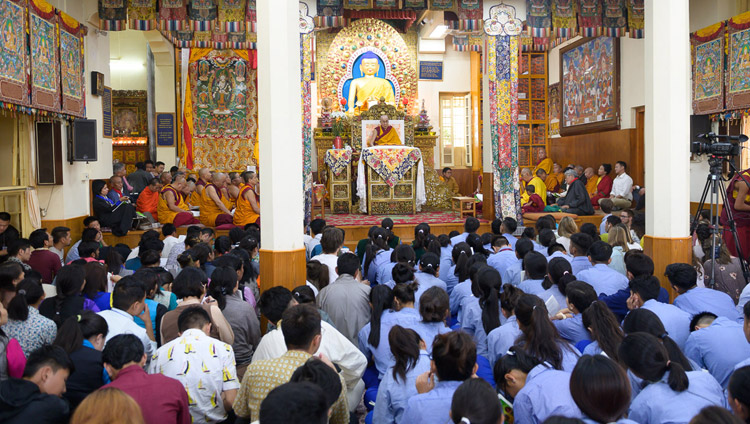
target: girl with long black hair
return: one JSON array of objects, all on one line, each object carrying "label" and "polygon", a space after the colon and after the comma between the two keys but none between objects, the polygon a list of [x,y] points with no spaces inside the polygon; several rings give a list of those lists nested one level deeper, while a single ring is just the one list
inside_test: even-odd
[{"label": "girl with long black hair", "polygon": [[444,281],[438,277],[440,271],[439,264],[439,257],[431,252],[427,252],[419,260],[419,271],[416,272],[414,277],[416,282],[419,284],[419,288],[415,295],[415,308],[419,310],[420,300],[421,296],[428,290],[433,287],[437,287],[447,292],[447,287]]},{"label": "girl with long black hair", "polygon": [[363,273],[372,285],[380,283],[377,280],[377,273],[381,264],[389,263],[391,249],[388,245],[388,236],[389,232],[383,228],[376,228],[372,230],[372,235],[365,251],[365,257],[363,265]]},{"label": "girl with long black hair", "polygon": [[12,298],[8,305],[8,322],[2,327],[8,337],[16,339],[19,343],[26,356],[33,351],[45,345],[53,342],[57,333],[57,326],[53,321],[41,315],[38,310],[39,305],[46,298],[42,287],[36,279],[23,279],[16,287],[16,296]]},{"label": "girl with long black hair", "polygon": [[428,238],[431,234],[430,233],[430,228],[429,224],[425,223],[421,223],[414,227],[414,239],[412,243],[412,247],[414,251],[416,256],[416,260],[419,261],[424,254],[426,253],[428,245]]}]

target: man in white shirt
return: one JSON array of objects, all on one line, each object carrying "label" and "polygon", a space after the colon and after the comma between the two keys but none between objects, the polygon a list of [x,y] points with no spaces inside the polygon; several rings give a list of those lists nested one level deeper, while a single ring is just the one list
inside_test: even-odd
[{"label": "man in white shirt", "polygon": [[[614,168],[616,176],[613,182],[612,189],[610,193],[610,199],[612,200],[615,209],[626,209],[631,207],[632,199],[632,195],[633,179],[626,173],[627,165],[625,161],[617,161]],[[600,199],[599,204],[600,202],[605,199]]]},{"label": "man in white shirt", "polygon": [[53,252],[59,256],[61,264],[65,265],[64,264],[64,249],[71,245],[72,241],[71,232],[70,228],[64,227],[55,227],[51,232],[52,237],[53,245],[49,247],[49,251]]},{"label": "man in white shirt", "polygon": [[316,246],[320,245],[320,241],[322,236],[323,231],[326,226],[326,221],[322,219],[318,218],[311,221],[309,225],[310,235],[304,235],[304,243],[306,247],[306,252],[308,258],[312,257],[313,250]]},{"label": "man in white shirt", "polygon": [[174,245],[184,241],[184,236],[181,238],[175,237],[176,232],[176,228],[173,224],[167,223],[162,228],[162,233],[164,237],[163,242],[164,246],[161,257],[165,259],[169,258],[169,253]]},{"label": "man in white shirt", "polygon": [[311,258],[311,260],[316,260],[328,267],[329,275],[329,284],[332,284],[338,277],[336,270],[339,252],[344,242],[343,230],[333,227],[327,227],[323,232],[320,243],[323,253],[320,254]]},{"label": "man in white shirt", "polygon": [[[132,334],[138,337],[144,345],[144,350],[148,359],[156,349],[152,324],[149,311],[145,302],[146,294],[146,288],[144,284],[131,276],[127,276],[118,281],[112,293],[112,309],[97,313],[104,318],[108,325],[108,331],[105,343],[115,336],[121,334]],[[136,315],[145,323],[145,330],[133,321]]]}]

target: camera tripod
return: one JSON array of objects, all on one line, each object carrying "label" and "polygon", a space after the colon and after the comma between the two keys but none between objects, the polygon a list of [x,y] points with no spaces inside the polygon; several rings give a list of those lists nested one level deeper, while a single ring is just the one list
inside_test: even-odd
[{"label": "camera tripod", "polygon": [[[694,233],[698,225],[700,215],[706,203],[707,197],[710,193],[709,204],[709,226],[712,236],[712,247],[711,251],[712,269],[711,274],[707,287],[714,289],[717,252],[717,239],[724,243],[723,237],[715,237],[725,231],[730,231],[733,236],[736,251],[739,258],[744,278],[746,283],[750,282],[750,270],[741,247],[732,210],[728,205],[727,195],[722,174],[722,163],[727,162],[734,173],[740,176],[741,180],[750,187],[750,182],[738,172],[733,162],[724,157],[709,156],[708,161],[710,169],[697,210],[690,228],[690,235]],[[727,217],[727,222],[722,230],[719,226],[719,205],[722,205]]]}]

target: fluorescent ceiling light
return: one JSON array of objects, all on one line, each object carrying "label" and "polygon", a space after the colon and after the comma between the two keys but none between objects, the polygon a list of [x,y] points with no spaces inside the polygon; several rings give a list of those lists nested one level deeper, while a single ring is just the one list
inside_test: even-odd
[{"label": "fluorescent ceiling light", "polygon": [[436,26],[434,30],[433,30],[428,38],[433,39],[443,38],[446,34],[448,29],[448,25],[440,25]]},{"label": "fluorescent ceiling light", "polygon": [[134,60],[110,59],[110,68],[114,70],[125,71],[137,71],[142,69],[146,66],[141,62]]}]

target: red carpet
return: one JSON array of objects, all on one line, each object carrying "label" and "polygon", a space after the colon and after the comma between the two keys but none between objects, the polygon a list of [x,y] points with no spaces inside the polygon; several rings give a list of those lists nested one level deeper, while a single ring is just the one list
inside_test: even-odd
[{"label": "red carpet", "polygon": [[[353,214],[341,214],[327,215],[325,219],[328,225],[343,226],[365,226],[380,225],[382,220],[387,217],[391,218],[396,225],[416,225],[420,223],[437,224],[443,224],[460,223],[464,222],[465,218],[459,218],[458,214],[454,212],[444,211],[438,212],[421,212],[414,215],[375,215]],[[485,220],[480,219],[480,222],[489,222]]]}]

